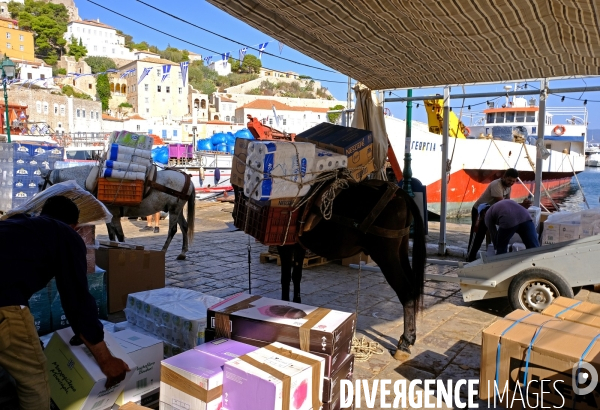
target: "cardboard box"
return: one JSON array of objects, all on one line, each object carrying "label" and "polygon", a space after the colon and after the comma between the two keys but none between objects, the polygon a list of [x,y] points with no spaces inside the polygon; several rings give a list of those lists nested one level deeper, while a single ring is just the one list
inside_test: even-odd
[{"label": "cardboard box", "polygon": [[[240,293],[208,309],[207,329],[216,329],[216,337],[230,337],[234,336],[272,343],[278,342],[307,351],[331,355],[340,350],[348,348],[346,341],[354,335],[356,320],[355,314],[300,304]],[[307,344],[301,345],[301,335],[306,336]]]},{"label": "cardboard box", "polygon": [[172,357],[163,361],[161,366],[160,409],[213,410],[221,409],[222,403],[223,365],[229,360],[249,353],[258,349],[231,340],[219,339]]},{"label": "cardboard box", "polygon": [[112,334],[117,341],[128,355],[137,365],[133,372],[134,374],[124,386],[122,393],[120,394],[115,403],[117,407],[126,403],[131,402],[147,405],[158,404],[159,398],[160,376],[160,363],[163,358],[163,342],[157,339],[129,330],[125,330]]},{"label": "cardboard box", "polygon": [[245,187],[244,186],[244,175],[246,167],[247,150],[249,143],[253,141],[247,139],[237,138],[235,142],[234,157],[232,162],[232,166],[230,180],[231,184],[241,188]]},{"label": "cardboard box", "polygon": [[596,328],[600,328],[600,305],[585,301],[581,301],[564,297],[559,297],[552,301],[554,302],[541,313],[544,315],[554,317],[561,319],[594,327]]},{"label": "cardboard box", "polygon": [[100,247],[96,252],[96,264],[107,272],[108,313],[112,313],[123,310],[126,306],[127,296],[132,293],[165,287],[165,253],[161,251],[140,250]]},{"label": "cardboard box", "polygon": [[343,358],[338,370],[329,377],[324,377],[323,382],[323,392],[322,401],[325,403],[330,403],[335,401],[341,394],[341,380],[345,379],[352,380],[354,367],[354,354],[348,354]]},{"label": "cardboard box", "polygon": [[561,223],[560,226],[559,238],[559,242],[571,241],[572,240],[579,239],[580,235],[581,225],[577,224],[567,224]]},{"label": "cardboard box", "polygon": [[[47,366],[49,373],[49,382],[53,407],[62,410],[77,410],[106,409],[111,407],[129,380],[133,375],[133,371],[128,372],[124,380],[109,390],[105,389],[106,376],[102,372],[95,359],[85,345],[71,346],[70,341],[74,334],[71,328],[66,328],[55,332],[44,352],[47,359]],[[129,357],[111,334],[105,332],[104,341],[112,355],[123,360],[131,370],[137,366]]]},{"label": "cardboard box", "polygon": [[130,402],[118,408],[120,409],[118,410],[151,410],[150,408],[142,406],[132,402]]},{"label": "cardboard box", "polygon": [[[344,362],[351,352],[352,342],[352,336],[346,341],[339,342],[343,345],[347,345],[347,348],[340,349],[331,355],[318,352],[311,352],[311,353],[324,359],[324,376],[329,377],[337,372],[344,363]],[[270,342],[261,341],[232,335],[231,338],[233,340],[260,348],[264,347],[270,344]],[[215,339],[215,329],[206,329],[206,333],[207,341]]]},{"label": "cardboard box", "polygon": [[[575,396],[573,389],[573,375],[584,352],[583,361],[592,366],[596,371],[600,371],[600,343],[592,343],[598,334],[598,329],[593,327],[536,313],[517,310],[495,322],[483,331],[479,390],[481,400],[494,402],[494,383],[498,369],[498,378],[497,383],[499,390],[504,396],[502,400],[498,397],[497,402],[509,409],[512,398],[516,397],[513,408],[522,408],[523,402],[517,399],[521,396],[515,385],[518,381],[523,395],[527,394],[531,404],[540,399],[541,380],[550,380],[544,383],[543,406],[559,408],[592,409],[600,408],[600,392],[597,388],[587,395]],[[528,389],[523,387],[526,370]],[[507,394],[503,393],[505,386],[509,386]],[[573,405],[576,396],[578,405]],[[539,402],[536,408],[543,408]]]},{"label": "cardboard box", "polygon": [[542,245],[553,244],[558,243],[559,241],[560,228],[560,224],[552,224],[544,222],[543,226],[542,239]]},{"label": "cardboard box", "polygon": [[[320,408],[323,389],[323,359],[309,353],[278,343],[274,343],[266,347],[227,362],[224,366],[223,395],[223,407],[229,410],[270,410],[283,409],[307,410]],[[284,397],[288,399],[288,403],[283,402]]]},{"label": "cardboard box", "polygon": [[373,158],[373,137],[371,131],[349,127],[345,127],[328,123],[322,123],[297,135],[295,140],[298,142],[310,142],[315,144],[321,148],[348,156],[348,169],[350,169],[355,180],[360,181],[374,171]]}]

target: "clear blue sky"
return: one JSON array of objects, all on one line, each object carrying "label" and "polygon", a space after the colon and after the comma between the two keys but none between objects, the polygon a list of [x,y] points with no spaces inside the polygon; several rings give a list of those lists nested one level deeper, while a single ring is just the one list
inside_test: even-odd
[{"label": "clear blue sky", "polygon": [[[160,2],[156,0],[145,0],[150,4],[193,22],[193,23],[251,46],[268,41],[267,51],[275,54],[279,54],[277,41],[220,10],[205,1],[192,1],[172,0],[168,2]],[[233,57],[237,57],[240,46],[173,19],[132,0],[96,0],[99,4],[181,38],[219,52],[231,52]],[[204,56],[213,54],[149,29],[102,9],[86,0],[75,0],[82,19],[100,19],[100,21],[133,36],[136,42],[146,41],[163,49],[168,45],[192,51]],[[305,67],[270,56],[263,55],[263,65],[280,71],[292,71],[319,79],[345,82],[341,84],[322,82],[323,86],[327,87],[338,100],[346,101],[347,77],[340,73],[331,73]],[[587,92],[583,95],[569,93],[566,97],[581,98],[582,102],[566,99],[563,103],[558,96],[549,96],[548,107],[583,107],[583,99],[589,99],[587,106],[589,114],[588,121],[590,129],[600,129],[600,104],[589,100],[600,101],[600,92]],[[586,78],[584,83],[582,79],[553,81],[549,85],[553,88],[579,87],[586,86],[600,86],[600,78]],[[303,63],[326,68],[326,66],[294,50],[286,45],[281,55],[286,58]],[[485,86],[474,86],[466,87],[466,92],[502,91],[503,84]],[[405,104],[395,103],[386,105],[397,118],[405,118]],[[413,119],[426,122],[426,114],[422,104],[418,109],[414,103]],[[482,111],[486,105],[474,106],[486,100],[466,100],[465,105],[472,105],[472,111]],[[428,95],[443,92],[439,89],[415,90],[412,95]],[[462,101],[453,101],[452,105],[455,112],[459,111]],[[463,121],[468,125],[469,121],[466,116],[469,112],[465,106],[463,110]],[[452,93],[462,93],[462,87],[453,87]],[[407,91],[392,91],[398,96],[405,96]],[[540,83],[534,83],[537,88]]]}]

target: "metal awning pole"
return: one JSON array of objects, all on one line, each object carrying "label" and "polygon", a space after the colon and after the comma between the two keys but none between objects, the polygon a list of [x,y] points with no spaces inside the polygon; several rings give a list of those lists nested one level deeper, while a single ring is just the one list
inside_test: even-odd
[{"label": "metal awning pole", "polygon": [[534,198],[534,206],[540,207],[541,195],[541,191],[543,167],[543,157],[545,125],[546,120],[545,116],[548,85],[548,81],[544,78],[540,83],[540,96],[538,116],[538,125],[536,145],[536,158],[535,175]]},{"label": "metal awning pole", "polygon": [[446,251],[446,225],[447,203],[447,177],[448,155],[449,131],[450,87],[444,87],[443,116],[443,125],[442,158],[442,162],[440,210],[440,230],[438,246],[438,255],[445,255]]}]

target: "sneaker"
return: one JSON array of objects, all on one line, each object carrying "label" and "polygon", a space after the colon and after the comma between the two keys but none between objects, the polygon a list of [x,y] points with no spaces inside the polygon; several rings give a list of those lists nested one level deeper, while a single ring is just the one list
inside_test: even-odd
[{"label": "sneaker", "polygon": [[152,231],[153,228],[150,226],[145,226],[144,228],[140,229],[140,232],[147,231]]},{"label": "sneaker", "polygon": [[154,229],[154,233],[159,233],[159,227],[155,227]]}]

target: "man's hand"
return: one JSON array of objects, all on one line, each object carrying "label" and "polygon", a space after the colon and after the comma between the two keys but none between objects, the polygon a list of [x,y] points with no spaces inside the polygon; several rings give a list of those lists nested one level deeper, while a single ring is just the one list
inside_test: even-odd
[{"label": "man's hand", "polygon": [[527,209],[532,205],[532,202],[528,199],[526,199],[520,204]]},{"label": "man's hand", "polygon": [[127,372],[130,370],[127,364],[122,360],[114,357],[112,355],[102,363],[99,364],[101,370],[107,377],[105,388],[108,389],[114,386],[124,380]]},{"label": "man's hand", "polygon": [[107,376],[107,380],[104,386],[108,389],[114,386],[124,380],[126,373],[131,370],[126,363],[122,360],[113,356],[108,349],[105,342],[103,341],[94,345],[90,344],[81,334],[80,337],[93,355],[97,362],[102,372]]}]

